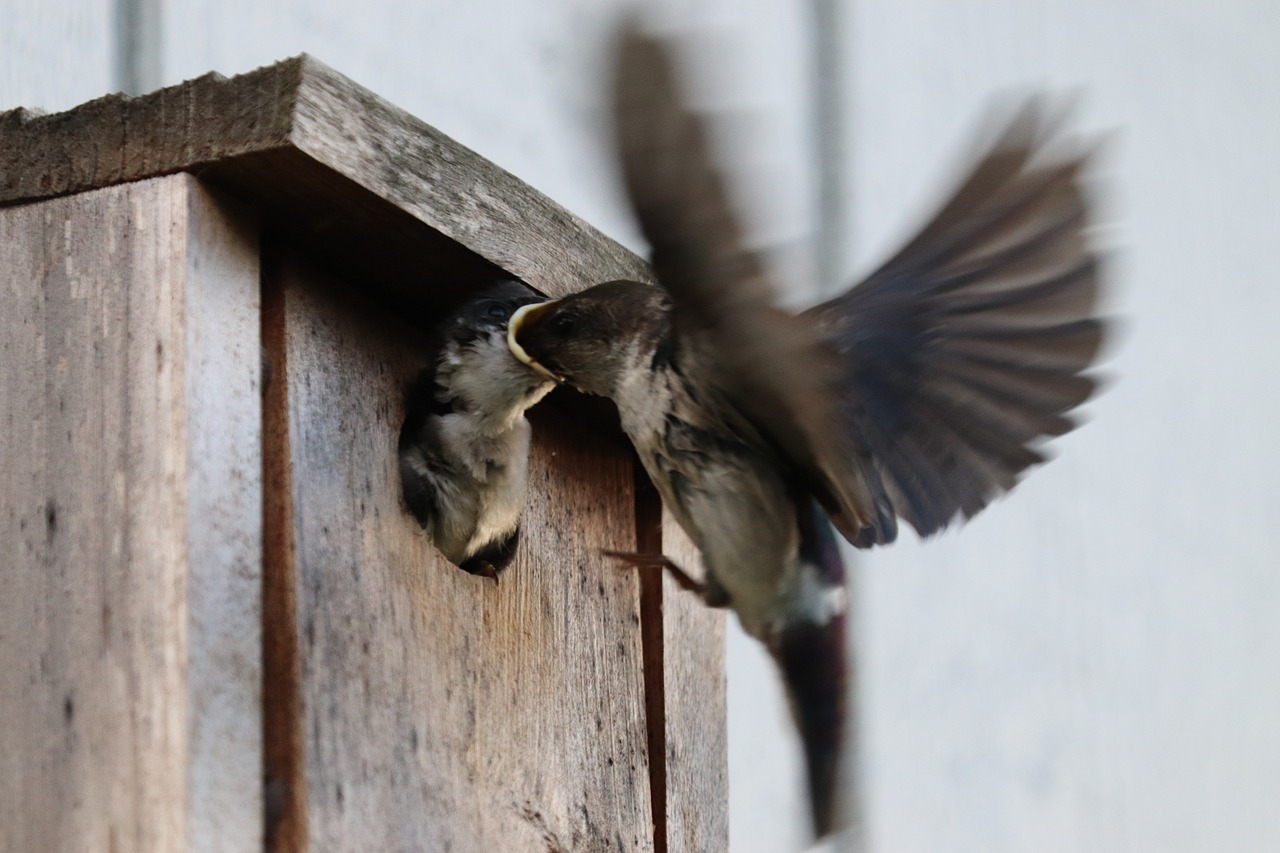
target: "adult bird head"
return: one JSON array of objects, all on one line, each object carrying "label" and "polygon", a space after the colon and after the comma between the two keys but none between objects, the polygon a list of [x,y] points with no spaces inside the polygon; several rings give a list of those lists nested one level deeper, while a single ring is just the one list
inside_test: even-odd
[{"label": "adult bird head", "polygon": [[641,353],[654,350],[666,332],[669,296],[660,288],[629,281],[615,281],[598,285],[566,298],[522,307],[512,318],[508,327],[508,346],[515,357],[547,377],[594,395],[611,396]]}]

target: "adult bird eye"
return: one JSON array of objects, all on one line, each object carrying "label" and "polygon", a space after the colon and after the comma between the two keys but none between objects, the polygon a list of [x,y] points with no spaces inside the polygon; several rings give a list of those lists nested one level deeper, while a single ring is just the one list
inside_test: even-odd
[{"label": "adult bird eye", "polygon": [[487,317],[496,320],[504,320],[509,317],[510,311],[508,307],[499,303],[493,303],[486,310]]},{"label": "adult bird eye", "polygon": [[550,323],[551,330],[558,335],[562,336],[566,336],[572,333],[576,324],[576,318],[569,314],[563,313],[553,317]]}]

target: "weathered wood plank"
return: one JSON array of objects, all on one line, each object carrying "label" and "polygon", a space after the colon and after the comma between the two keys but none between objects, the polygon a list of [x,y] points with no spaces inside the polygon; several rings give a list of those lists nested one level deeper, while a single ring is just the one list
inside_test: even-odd
[{"label": "weathered wood plank", "polygon": [[530,472],[530,499],[519,557],[499,583],[465,574],[442,559],[402,505],[395,450],[402,415],[402,387],[418,368],[412,330],[362,304],[348,289],[327,288],[315,273],[288,259],[269,277],[282,291],[280,345],[271,383],[286,382],[288,445],[267,451],[289,453],[292,545],[280,561],[268,554],[267,565],[296,572],[296,643],[302,707],[301,758],[306,814],[285,849],[511,851],[652,850],[638,589],[635,573],[618,571],[599,555],[602,548],[630,548],[634,542],[632,466],[626,448],[546,409],[538,419]]},{"label": "weathered wood plank", "polygon": [[259,302],[260,268],[257,216],[183,176],[160,180],[187,187],[186,246],[182,308],[187,483],[186,545],[188,558],[186,688],[190,764],[187,779],[188,850],[213,852],[261,848],[263,818],[261,664],[262,449],[261,356]]},{"label": "weathered wood plank", "polygon": [[648,280],[648,268],[639,258],[520,180],[316,60],[305,55],[231,79],[212,74],[138,98],[113,95],[56,115],[33,116],[20,110],[0,115],[0,204],[30,201],[186,169],[269,206],[289,229],[311,238],[317,248],[345,256],[361,273],[361,282],[381,283],[411,295],[451,298],[470,278],[490,279],[499,267],[551,295],[562,295],[614,277]]},{"label": "weathered wood plank", "polygon": [[[728,773],[724,611],[708,608],[697,595],[681,589],[664,569],[639,568],[643,620],[651,791],[662,791],[653,804],[657,853],[705,853],[728,850]],[[637,461],[637,553],[664,553],[697,579],[704,572],[698,551],[668,511]]]},{"label": "weathered wood plank", "polygon": [[[273,229],[286,232],[327,265],[336,259],[346,282],[388,289],[432,312],[476,283],[515,273],[552,295],[571,291],[611,277],[648,278],[640,260],[485,160],[306,56],[232,80],[211,76],[141,98],[108,97],[59,116],[0,115],[0,206],[186,169],[254,201]],[[309,382],[339,382],[343,406],[357,406],[361,373],[378,359],[405,371],[405,353],[389,354],[381,334],[357,323],[350,346],[313,353],[288,322],[285,301],[269,306],[263,323],[281,378],[271,390],[264,424],[266,439],[278,452],[266,456],[266,597],[265,667],[269,841],[276,849],[303,849],[310,841],[356,843],[368,828],[334,817],[347,796],[325,783],[352,768],[318,763],[317,708],[342,705],[344,694],[336,686],[313,677],[314,652],[300,627],[313,623],[321,600],[304,586],[319,535],[299,501],[315,492],[295,471],[314,447],[301,444],[295,431],[326,410],[317,402],[303,413],[293,381],[302,374]],[[599,783],[583,789],[580,819],[559,811],[560,800],[594,778],[584,763],[592,741],[557,730],[546,718],[531,751],[503,754],[497,764],[507,778],[505,792],[521,787],[542,792],[550,805],[519,810],[519,825],[548,845],[604,844],[605,827],[634,829],[634,838],[617,837],[629,849],[654,843],[652,828],[635,815],[649,815],[647,784],[619,795],[620,769],[595,769]],[[666,729],[709,721],[723,738],[723,681],[706,680],[697,665],[721,667],[719,638],[706,646],[698,632],[675,631],[678,622],[659,623],[658,648],[670,648],[672,668],[650,680],[651,689],[671,692],[676,716],[655,721],[664,752],[656,757],[664,774],[669,743],[677,760],[707,761],[701,776],[673,778],[659,796],[679,798],[670,849],[706,849],[703,839],[722,836],[716,818],[723,819],[723,786],[707,785],[723,762],[713,742]],[[577,460],[543,485],[556,512],[575,512],[572,554],[546,551],[546,573],[577,558],[580,566],[607,566],[598,552],[614,539],[628,540],[635,528],[618,528],[598,495],[620,496],[629,520],[632,478],[592,467],[604,455],[626,468],[626,451],[581,442],[582,424],[561,424],[539,451]],[[476,813],[458,811],[475,800],[474,765],[463,782],[455,779],[459,758],[440,745],[432,756],[435,775],[415,776],[406,765],[392,770],[419,785],[453,786],[448,796],[434,796],[439,822],[466,838],[512,839],[511,809],[490,804]],[[622,626],[619,654],[629,662],[599,682],[610,700],[600,726],[620,727],[624,744],[610,768],[625,767],[627,784],[646,778],[642,687],[621,684],[639,667],[639,626]],[[398,387],[380,387],[382,409],[355,410],[328,437],[367,434],[371,418],[384,425],[399,406]],[[494,619],[529,620],[534,599],[569,595],[553,582],[547,590],[530,586],[510,612],[489,606]],[[433,683],[392,701],[411,705],[432,696],[431,685],[448,695],[457,679],[475,679],[470,669],[439,670]],[[336,551],[356,564],[381,565],[387,557],[358,538]],[[545,685],[516,704],[522,712],[545,717],[549,707]],[[572,629],[553,635],[559,655],[590,647]],[[379,511],[400,506],[394,478],[380,480]],[[508,678],[524,652],[499,654],[487,667]],[[611,607],[637,609],[635,577]],[[489,706],[507,699],[495,685],[471,690]],[[530,541],[557,533],[544,528],[546,516],[530,515]],[[385,457],[369,449],[370,471],[392,463],[394,441]],[[592,468],[574,490],[559,479]],[[349,750],[351,757],[379,748],[377,739]],[[558,679],[583,670],[581,664],[554,670]],[[454,717],[423,719],[447,728],[460,722]],[[576,605],[546,613],[580,618]],[[355,738],[364,731],[338,727],[334,736]],[[683,679],[700,679],[685,701]],[[372,802],[388,792],[369,787]],[[306,466],[309,478],[326,469]]]},{"label": "weathered wood plank", "polygon": [[283,283],[278,275],[263,275],[262,312],[262,343],[267,376],[263,396],[263,627],[263,710],[265,822],[264,841],[267,852],[306,850],[306,778],[304,756],[304,718],[298,624],[296,550],[289,416],[288,375]]},{"label": "weathered wood plank", "polygon": [[[662,578],[663,685],[665,746],[666,834],[669,853],[708,853],[729,850],[728,803],[728,751],[726,719],[725,611],[708,608],[697,596],[681,589],[665,571]],[[702,564],[697,550],[668,511],[662,511],[662,552],[693,573],[700,573]]]},{"label": "weathered wood plank", "polygon": [[0,850],[101,851],[250,850],[261,846],[261,796],[258,645],[260,522],[257,284],[256,240],[190,177],[181,175],[0,212],[0,426],[6,439],[0,457],[0,521],[7,552],[0,608]]}]

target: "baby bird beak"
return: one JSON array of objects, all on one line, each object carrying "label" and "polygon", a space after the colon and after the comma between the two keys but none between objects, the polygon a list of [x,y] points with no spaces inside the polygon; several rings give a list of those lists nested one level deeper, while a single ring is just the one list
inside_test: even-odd
[{"label": "baby bird beak", "polygon": [[564,378],[554,373],[529,355],[519,341],[519,337],[522,331],[527,334],[537,329],[540,324],[545,321],[559,300],[549,301],[522,306],[512,316],[508,325],[507,338],[508,348],[515,358],[546,378],[559,383],[563,382]]}]

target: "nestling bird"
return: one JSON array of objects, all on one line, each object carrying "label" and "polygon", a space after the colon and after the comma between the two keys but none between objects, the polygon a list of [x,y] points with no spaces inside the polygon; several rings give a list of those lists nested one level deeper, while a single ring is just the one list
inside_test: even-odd
[{"label": "nestling bird", "polygon": [[508,281],[491,286],[463,305],[434,331],[429,364],[407,389],[405,419],[399,440],[399,462],[405,501],[441,553],[466,571],[495,578],[510,563],[516,551],[524,503],[530,428],[523,414],[553,387],[553,382],[513,358],[506,344],[507,323],[516,310],[544,298],[520,282]]},{"label": "nestling bird", "polygon": [[1081,181],[1089,156],[1075,149],[1052,156],[1056,136],[1040,102],[1032,101],[1016,114],[932,220],[892,258],[851,290],[797,315],[774,307],[774,289],[762,261],[747,248],[710,155],[703,120],[682,106],[671,58],[662,43],[631,31],[622,40],[615,80],[615,124],[622,171],[661,288],[626,281],[600,284],[570,297],[521,309],[510,324],[509,345],[517,357],[557,380],[616,402],[622,425],[668,508],[702,551],[706,575],[697,583],[662,556],[631,555],[632,562],[664,565],[712,604],[733,608],[746,632],[764,642],[781,669],[805,749],[815,831],[823,836],[834,828],[846,672],[844,570],[831,526],[859,548],[893,542],[901,518],[924,537],[977,513],[1046,456],[1031,445],[1074,428],[1067,414],[1091,395],[1096,383],[1083,373],[1100,350],[1104,326],[1094,315],[1100,262],[1087,237],[1088,209]]}]

